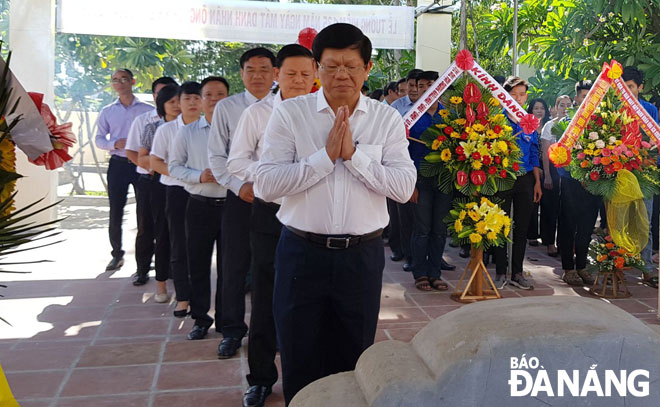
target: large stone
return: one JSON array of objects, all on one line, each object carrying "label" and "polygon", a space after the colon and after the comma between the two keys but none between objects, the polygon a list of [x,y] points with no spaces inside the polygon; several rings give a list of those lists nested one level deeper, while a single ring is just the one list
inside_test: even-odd
[{"label": "large stone", "polygon": [[[376,406],[380,407],[409,406],[421,407],[454,406],[654,406],[660,405],[660,334],[629,314],[605,301],[580,297],[554,296],[487,301],[465,306],[437,319],[421,330],[409,344],[396,341],[381,342],[370,347],[360,358],[355,371],[322,379],[305,388],[291,403],[292,407],[325,406]],[[518,397],[512,397],[512,370],[521,370],[531,378],[529,391]],[[642,369],[648,372],[650,379],[640,376],[619,390],[605,379],[620,376]],[[572,396],[570,387],[559,385],[558,375],[564,370],[572,381],[575,370],[579,381],[577,396]],[[512,369],[512,358],[516,358],[518,365],[523,358],[527,361],[538,361],[539,366]],[[585,386],[591,370],[596,371],[600,384],[594,387]],[[545,373],[549,379],[549,388],[533,387],[534,379],[540,385]],[[649,382],[648,396],[638,397],[635,392],[643,391],[644,382]],[[598,396],[598,389],[607,392],[609,387],[613,396]],[[522,391],[527,381],[522,380],[513,387]],[[560,388],[566,394],[562,397],[558,396]],[[619,395],[618,390],[626,393],[626,398]]]}]

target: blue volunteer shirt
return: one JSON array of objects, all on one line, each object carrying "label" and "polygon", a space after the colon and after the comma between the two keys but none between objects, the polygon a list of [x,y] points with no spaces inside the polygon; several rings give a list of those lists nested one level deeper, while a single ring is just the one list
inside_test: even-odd
[{"label": "blue volunteer shirt", "polygon": [[[425,112],[409,131],[409,137],[417,139],[420,139],[422,134],[431,126],[437,124],[442,123],[442,118],[438,112],[445,108],[439,103],[438,109],[433,116],[427,112]],[[409,147],[408,147],[411,158],[414,162],[415,166],[419,172],[420,161],[431,151],[426,145],[413,141],[409,141]]]},{"label": "blue volunteer shirt", "polygon": [[525,134],[523,131],[521,126],[510,119],[507,114],[507,118],[513,130],[513,135],[516,135],[518,145],[523,155],[521,158],[522,162],[520,166],[528,172],[532,172],[534,167],[540,167],[537,130],[530,134]]},{"label": "blue volunteer shirt", "polygon": [[[659,118],[658,110],[655,105],[652,104],[646,101],[639,97],[639,101],[642,106],[648,113],[656,123],[660,123]],[[660,155],[658,158],[658,164],[660,164]]]}]

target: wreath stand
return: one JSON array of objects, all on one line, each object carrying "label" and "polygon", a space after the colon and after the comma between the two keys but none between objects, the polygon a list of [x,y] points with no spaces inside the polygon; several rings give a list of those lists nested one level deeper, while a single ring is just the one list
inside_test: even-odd
[{"label": "wreath stand", "polygon": [[[590,288],[589,292],[593,295],[603,298],[609,299],[626,298],[632,296],[627,287],[624,274],[622,270],[615,271],[599,271],[598,276],[592,287]],[[599,281],[601,281],[601,285],[599,287]]]},{"label": "wreath stand", "polygon": [[[500,299],[501,296],[489,274],[483,262],[483,249],[477,249],[472,246],[470,261],[462,275],[456,288],[452,295],[452,299],[459,302],[466,303],[470,303],[485,300]],[[464,288],[463,284],[468,275],[470,272],[470,276]]]}]

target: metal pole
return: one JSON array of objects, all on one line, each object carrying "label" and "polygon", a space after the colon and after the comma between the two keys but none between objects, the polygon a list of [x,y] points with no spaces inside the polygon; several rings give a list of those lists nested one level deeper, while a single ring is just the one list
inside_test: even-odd
[{"label": "metal pole", "polygon": [[513,41],[512,64],[512,76],[518,76],[518,53],[517,49],[518,25],[518,0],[514,0],[513,7],[514,7],[513,26]]},{"label": "metal pole", "polygon": [[459,50],[467,49],[467,0],[461,0],[460,19],[460,31]]}]

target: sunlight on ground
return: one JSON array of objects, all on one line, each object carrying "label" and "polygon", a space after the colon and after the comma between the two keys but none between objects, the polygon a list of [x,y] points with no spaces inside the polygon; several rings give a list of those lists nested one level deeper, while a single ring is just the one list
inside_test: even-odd
[{"label": "sunlight on ground", "polygon": [[0,316],[6,319],[13,326],[4,325],[0,330],[0,339],[11,339],[30,338],[42,332],[48,331],[53,328],[53,324],[39,321],[39,315],[43,313],[48,306],[66,306],[73,300],[73,296],[63,296],[61,297],[49,297],[35,298],[13,299],[5,299],[0,302]]}]

